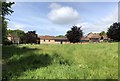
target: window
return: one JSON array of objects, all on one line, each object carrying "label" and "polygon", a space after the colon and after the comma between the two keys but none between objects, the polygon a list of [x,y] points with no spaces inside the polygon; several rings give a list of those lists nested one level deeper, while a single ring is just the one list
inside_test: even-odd
[{"label": "window", "polygon": [[50,43],[50,40],[49,41]]},{"label": "window", "polygon": [[45,43],[45,40],[44,41]]}]

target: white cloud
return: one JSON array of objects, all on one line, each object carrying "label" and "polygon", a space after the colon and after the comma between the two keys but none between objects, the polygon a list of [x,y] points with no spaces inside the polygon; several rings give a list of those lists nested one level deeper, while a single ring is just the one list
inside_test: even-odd
[{"label": "white cloud", "polygon": [[101,31],[100,28],[103,29],[100,27],[103,27],[97,24],[92,24],[88,22],[82,22],[84,23],[76,24],[76,26],[81,27],[82,31],[83,29],[83,34],[86,35],[91,32],[96,33],[100,31]]},{"label": "white cloud", "polygon": [[58,24],[67,24],[77,21],[79,18],[79,13],[74,9],[72,7],[62,6],[56,3],[54,3],[50,5],[51,9],[52,9],[48,15],[48,17],[53,23]]},{"label": "white cloud", "polygon": [[82,26],[82,29],[85,34],[85,35],[91,32],[98,33],[102,31],[107,31],[107,30],[110,26],[111,25],[115,22],[118,22],[118,7],[116,6],[114,10],[112,10],[110,14],[109,14],[105,17],[102,18],[94,23],[85,22],[76,24],[78,26]]},{"label": "white cloud", "polygon": [[17,29],[24,30],[25,26],[22,24],[10,21],[9,21],[8,25],[8,29],[15,29],[13,30]]}]

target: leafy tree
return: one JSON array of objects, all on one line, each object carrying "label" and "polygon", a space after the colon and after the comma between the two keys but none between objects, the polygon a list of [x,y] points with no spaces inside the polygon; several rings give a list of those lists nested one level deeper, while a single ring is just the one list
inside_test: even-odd
[{"label": "leafy tree", "polygon": [[103,31],[98,34],[101,36],[103,36],[107,34],[105,33],[107,32]]},{"label": "leafy tree", "polygon": [[67,34],[66,35],[69,41],[73,43],[80,42],[80,39],[83,35],[83,31],[82,33],[81,27],[74,26],[70,29],[72,30],[67,31]]},{"label": "leafy tree", "polygon": [[38,39],[36,32],[37,31],[28,31],[25,35],[25,42],[28,43],[32,43],[30,44],[34,43],[37,43],[37,37]]},{"label": "leafy tree", "polygon": [[16,37],[20,39],[20,43],[23,43],[24,39],[25,41],[24,35],[25,37],[25,32],[21,30],[7,30],[7,34],[9,35],[9,34]]},{"label": "leafy tree", "polygon": [[11,8],[12,5],[16,3],[12,2],[8,2],[10,3],[4,2],[2,2],[2,16],[5,18],[6,15],[12,15],[10,14],[14,12]]},{"label": "leafy tree", "polygon": [[103,40],[105,35],[106,35],[106,32],[104,31],[103,31],[98,34],[102,37],[99,39]]},{"label": "leafy tree", "polygon": [[1,27],[0,28],[2,28],[2,43],[4,44],[6,40],[7,42],[6,30],[7,32],[7,22],[5,16],[8,15],[12,15],[10,14],[14,12],[11,8],[11,6],[15,3],[13,2],[8,2],[10,3],[0,1],[0,4],[2,8],[2,10],[0,10],[0,16],[2,23]]},{"label": "leafy tree", "polygon": [[120,41],[120,22],[117,23],[116,21],[115,23],[112,23],[114,24],[109,27],[111,28],[108,28],[107,35],[110,39],[112,39],[116,41]]}]

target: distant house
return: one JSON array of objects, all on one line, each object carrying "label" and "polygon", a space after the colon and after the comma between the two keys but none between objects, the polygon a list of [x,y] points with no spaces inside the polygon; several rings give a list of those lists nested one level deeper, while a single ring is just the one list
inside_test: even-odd
[{"label": "distant house", "polygon": [[87,36],[88,39],[89,37],[89,42],[100,42],[101,36],[100,37],[99,33],[89,33]]},{"label": "distant house", "polygon": [[39,36],[38,40],[39,38],[39,43],[42,44],[64,44],[69,43],[67,38],[65,37],[60,37],[48,36]]},{"label": "distant house", "polygon": [[38,37],[40,41],[39,40],[40,44],[53,44],[55,42],[54,37],[55,36],[40,36]]},{"label": "distant house", "polygon": [[89,42],[106,42],[110,40],[107,36],[107,35],[100,36],[99,33],[90,33],[85,37],[89,39]]},{"label": "distant house", "polygon": [[66,44],[70,43],[67,38],[68,37],[56,37],[54,38],[55,42],[55,43],[62,44]]},{"label": "distant house", "polygon": [[9,34],[8,33],[7,38],[10,42],[11,41],[15,38],[11,35]]},{"label": "distant house", "polygon": [[[68,37],[59,37],[51,36],[45,35],[47,36],[39,36],[37,40],[38,44],[69,44],[70,43],[67,38]],[[88,35],[84,37],[84,35],[81,39],[80,37],[80,43],[87,43],[92,42],[90,43],[94,42],[98,42],[107,41],[109,40],[107,36],[106,35],[102,36],[99,35],[99,33],[89,33]]]},{"label": "distant house", "polygon": [[20,40],[19,38],[10,34],[8,34],[7,39],[14,44],[19,44]]}]

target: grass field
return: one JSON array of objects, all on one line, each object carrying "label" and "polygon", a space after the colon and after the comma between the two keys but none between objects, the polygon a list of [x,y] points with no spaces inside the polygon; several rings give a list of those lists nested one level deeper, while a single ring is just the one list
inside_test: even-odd
[{"label": "grass field", "polygon": [[118,44],[116,43],[99,43],[97,44],[75,44],[57,45],[59,44],[53,45],[27,45],[11,46],[7,46],[3,47],[3,78],[10,79],[117,79],[118,77]]}]

